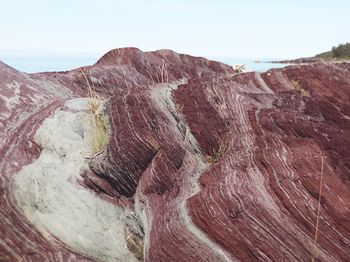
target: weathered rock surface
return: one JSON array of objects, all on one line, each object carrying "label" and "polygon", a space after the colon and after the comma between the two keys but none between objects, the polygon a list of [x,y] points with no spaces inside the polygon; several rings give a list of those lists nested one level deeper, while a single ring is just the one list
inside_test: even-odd
[{"label": "weathered rock surface", "polygon": [[[319,261],[350,261],[350,63],[337,64],[320,62],[271,70],[265,73],[237,73],[227,65],[166,50],[145,53],[135,48],[114,49],[102,57],[95,65],[66,72],[31,74],[21,73],[1,63],[0,72],[0,261],[129,261],[140,259],[147,261],[309,261],[313,255],[318,203],[321,199],[317,241],[316,256]],[[88,94],[85,76],[95,91],[105,102],[111,130],[109,142],[105,149],[97,155],[85,157],[89,126],[84,119],[87,113],[77,101]]]}]

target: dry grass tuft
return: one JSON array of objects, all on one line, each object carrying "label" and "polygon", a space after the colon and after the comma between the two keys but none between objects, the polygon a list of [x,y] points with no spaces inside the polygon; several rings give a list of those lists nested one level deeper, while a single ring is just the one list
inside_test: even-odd
[{"label": "dry grass tuft", "polygon": [[221,140],[220,140],[219,144],[219,148],[215,151],[214,149],[212,155],[207,155],[206,158],[209,163],[212,164],[217,162],[226,150],[227,148],[228,141],[225,139]]},{"label": "dry grass tuft", "polygon": [[322,191],[323,183],[324,164],[324,156],[321,156],[321,172],[319,190],[319,194],[317,210],[316,222],[315,231],[314,241],[313,250],[312,254],[311,261],[314,262],[317,256],[317,242],[319,227],[320,212],[321,204]]},{"label": "dry grass tuft", "polygon": [[89,99],[89,110],[93,116],[92,121],[92,135],[91,148],[94,155],[99,153],[103,151],[107,145],[109,139],[109,135],[108,122],[104,115],[102,114],[101,109],[101,100],[94,90],[89,81],[84,71],[81,68],[81,72],[87,84],[87,88]]},{"label": "dry grass tuft", "polygon": [[135,235],[131,235],[131,234],[126,236],[127,247],[135,256],[139,261],[143,261],[144,260],[143,255],[143,248],[144,250],[143,240]]},{"label": "dry grass tuft", "polygon": [[98,113],[99,114],[94,114],[93,128],[92,149],[94,154],[97,154],[103,151],[107,145],[109,140],[109,135],[108,124],[106,119],[102,114]]},{"label": "dry grass tuft", "polygon": [[[155,64],[155,70],[154,70],[149,71],[148,69],[145,69],[153,83],[168,83],[169,81],[169,77],[167,64],[165,62],[163,58],[162,63],[162,65]],[[152,76],[154,75],[150,72],[152,71],[153,72],[155,71],[155,77]]]},{"label": "dry grass tuft", "polygon": [[300,81],[295,80],[291,80],[292,85],[294,86],[295,90],[297,90],[302,97],[306,96],[307,97],[311,96],[310,95],[310,92],[304,89],[299,82]]}]

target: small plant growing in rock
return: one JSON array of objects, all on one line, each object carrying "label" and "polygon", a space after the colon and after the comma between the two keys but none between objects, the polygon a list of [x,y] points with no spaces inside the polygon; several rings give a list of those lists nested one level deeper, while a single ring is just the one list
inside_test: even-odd
[{"label": "small plant growing in rock", "polygon": [[109,139],[108,122],[107,120],[101,111],[102,105],[101,100],[92,87],[84,71],[81,68],[81,73],[82,73],[87,84],[87,88],[89,99],[89,110],[93,116],[92,121],[92,138],[91,145],[93,154],[97,154],[103,151],[107,144]]},{"label": "small plant growing in rock", "polygon": [[164,60],[162,61],[162,65],[160,68],[159,64],[157,67],[159,71],[159,78],[157,75],[158,83],[162,83],[169,82],[169,80],[168,71]]},{"label": "small plant growing in rock", "polygon": [[155,72],[156,70],[155,76],[156,79],[155,80],[151,72],[147,69],[146,70],[151,80],[155,83],[168,83],[169,81],[169,76],[167,66],[165,63],[164,59],[162,62],[162,66],[158,65],[159,64],[155,65]]},{"label": "small plant growing in rock", "polygon": [[213,151],[212,155],[209,155],[206,157],[208,162],[212,164],[217,162],[226,150],[227,148],[227,140],[225,139],[221,139],[219,144],[219,148],[217,150],[213,150]]},{"label": "small plant growing in rock", "polygon": [[144,232],[142,224],[139,218],[135,213],[131,212],[131,215],[126,216],[126,221],[124,229],[125,237],[127,245],[127,247],[135,256],[139,261],[143,261],[144,259],[143,255],[144,247]]},{"label": "small plant growing in rock", "polygon": [[247,72],[246,65],[244,64],[237,64],[231,67],[238,73],[242,73]]},{"label": "small plant growing in rock", "polygon": [[317,207],[316,222],[315,228],[314,243],[311,257],[311,261],[313,262],[316,260],[317,256],[317,243],[319,227],[320,213],[321,205],[322,191],[323,183],[324,165],[324,156],[321,156],[321,171],[319,188],[318,201]]},{"label": "small plant growing in rock", "polygon": [[291,80],[292,85],[294,86],[295,90],[297,90],[302,97],[306,96],[307,97],[311,96],[310,95],[309,91],[305,90],[301,85],[299,81],[295,80]]}]

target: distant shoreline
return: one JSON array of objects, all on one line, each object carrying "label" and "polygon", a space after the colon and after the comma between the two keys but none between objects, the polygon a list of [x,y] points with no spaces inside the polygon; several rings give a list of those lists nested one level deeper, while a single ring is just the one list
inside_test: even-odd
[{"label": "distant shoreline", "polygon": [[311,63],[321,61],[322,59],[311,57],[307,57],[305,58],[301,58],[286,60],[274,61],[270,61],[270,63],[275,63],[290,64],[294,64],[307,63]]},{"label": "distant shoreline", "polygon": [[332,58],[328,59],[323,58],[311,57],[307,57],[305,58],[300,58],[288,60],[274,61],[269,61],[269,63],[289,64],[304,64],[318,62],[324,61],[326,62],[341,63],[346,62],[346,63],[350,62],[350,59],[336,59]]}]

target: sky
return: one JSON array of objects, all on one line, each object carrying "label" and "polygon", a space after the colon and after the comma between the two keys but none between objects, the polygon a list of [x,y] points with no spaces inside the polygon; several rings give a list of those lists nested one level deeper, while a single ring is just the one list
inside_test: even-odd
[{"label": "sky", "polygon": [[328,50],[333,46],[350,40],[350,0],[248,0],[244,1],[226,0],[186,0],[175,1],[159,0],[130,0],[126,1],[106,0],[0,0],[0,50],[10,50],[34,53],[52,52],[82,54],[87,53],[102,54],[114,48],[133,46],[146,51],[161,49],[171,49],[175,51],[194,55],[210,57],[275,58],[293,58],[309,56]]}]

